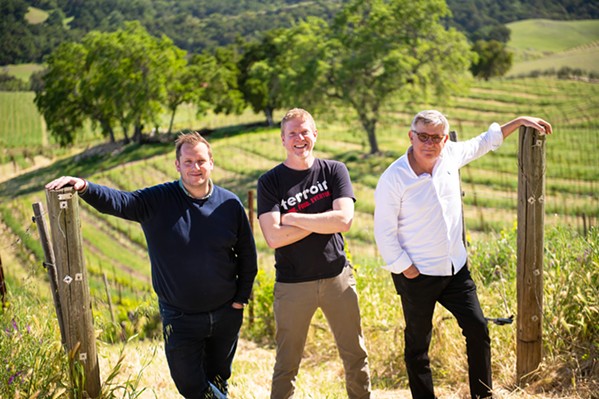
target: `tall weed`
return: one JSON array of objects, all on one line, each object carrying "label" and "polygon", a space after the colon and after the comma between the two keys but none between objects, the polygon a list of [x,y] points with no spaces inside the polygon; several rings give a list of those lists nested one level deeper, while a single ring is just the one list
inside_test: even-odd
[{"label": "tall weed", "polygon": [[[0,368],[0,398],[68,398],[77,399],[87,397],[84,391],[85,379],[82,367],[77,361],[73,361],[73,353],[66,354],[60,339],[60,335],[55,318],[46,316],[55,312],[49,305],[42,303],[33,303],[18,292],[10,292],[12,296],[8,307],[0,311],[0,359],[4,360]],[[134,376],[121,377],[123,358],[123,354],[112,368],[105,371],[106,376],[102,384],[100,399],[129,398],[138,398],[145,390],[140,384],[140,378],[145,366]]]}]

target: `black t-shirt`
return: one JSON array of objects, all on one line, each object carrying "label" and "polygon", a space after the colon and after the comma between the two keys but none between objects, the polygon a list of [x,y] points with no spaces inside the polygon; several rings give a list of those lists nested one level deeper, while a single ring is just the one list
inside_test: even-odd
[{"label": "black t-shirt", "polygon": [[[332,210],[334,199],[348,197],[355,201],[353,190],[346,165],[337,161],[316,159],[312,167],[306,170],[293,170],[281,163],[260,177],[258,183],[258,216],[268,212],[279,212],[283,214],[290,212],[311,213],[320,213]],[[344,250],[344,241],[341,233],[329,234],[312,233],[301,240],[275,250],[276,281],[289,283],[310,281],[337,276],[342,270],[347,262]]]}]

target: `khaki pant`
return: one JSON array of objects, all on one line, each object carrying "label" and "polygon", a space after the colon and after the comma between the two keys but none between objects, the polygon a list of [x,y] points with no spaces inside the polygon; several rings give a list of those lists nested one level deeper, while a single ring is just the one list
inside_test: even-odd
[{"label": "khaki pant", "polygon": [[362,334],[358,300],[352,268],[347,265],[340,275],[332,278],[300,283],[276,283],[274,290],[274,310],[276,325],[276,339],[277,349],[272,384],[271,399],[283,399],[292,398],[295,390],[295,382],[303,352],[311,320],[316,310],[320,307],[326,318],[336,341],[339,353],[344,365],[348,397],[352,399],[370,398],[370,381],[367,355]]}]

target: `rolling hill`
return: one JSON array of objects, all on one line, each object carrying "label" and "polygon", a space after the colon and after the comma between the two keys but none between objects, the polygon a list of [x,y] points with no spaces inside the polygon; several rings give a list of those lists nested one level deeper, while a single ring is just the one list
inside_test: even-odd
[{"label": "rolling hill", "polygon": [[599,73],[599,20],[571,21],[555,21],[540,19],[533,19],[506,24],[511,31],[511,39],[508,44],[508,49],[514,52],[515,56],[514,65],[507,76],[516,76],[529,73],[534,70],[543,71],[551,69],[558,70],[563,67],[577,68],[590,72]]}]

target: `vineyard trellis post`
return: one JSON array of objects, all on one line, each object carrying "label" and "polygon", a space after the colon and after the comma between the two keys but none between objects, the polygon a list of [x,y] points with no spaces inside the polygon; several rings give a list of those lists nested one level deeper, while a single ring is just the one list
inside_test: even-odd
[{"label": "vineyard trellis post", "polygon": [[58,282],[54,252],[51,246],[44,217],[43,216],[43,208],[41,202],[33,203],[34,220],[37,226],[40,239],[45,256],[44,267],[47,271],[50,282],[51,290],[61,335],[62,345],[66,345],[66,335],[62,314],[61,306],[58,291]]},{"label": "vineyard trellis post", "polygon": [[[100,375],[92,313],[88,277],[83,258],[81,229],[80,225],[78,195],[71,186],[56,190],[46,190],[46,195],[56,267],[58,286],[58,293],[61,309],[62,318],[65,330],[66,346],[71,364],[71,373],[78,373],[76,365],[83,366],[83,388],[89,397],[94,398],[99,397],[101,388]],[[74,380],[80,380],[81,375],[73,375]]]},{"label": "vineyard trellis post", "polygon": [[[254,193],[251,189],[248,192],[248,210],[249,214],[248,216],[251,230],[254,235]],[[248,325],[250,329],[254,323],[255,313],[254,315],[253,291],[251,292],[248,307]]]},{"label": "vineyard trellis post", "polygon": [[532,128],[521,126],[519,132],[518,218],[517,237],[517,298],[518,302],[517,325],[517,381],[521,384],[526,383],[541,363],[542,354],[543,276],[544,224],[545,184],[545,135]]},{"label": "vineyard trellis post", "polygon": [[6,306],[6,299],[7,291],[3,270],[1,256],[0,257],[0,299],[2,308],[3,310]]}]

